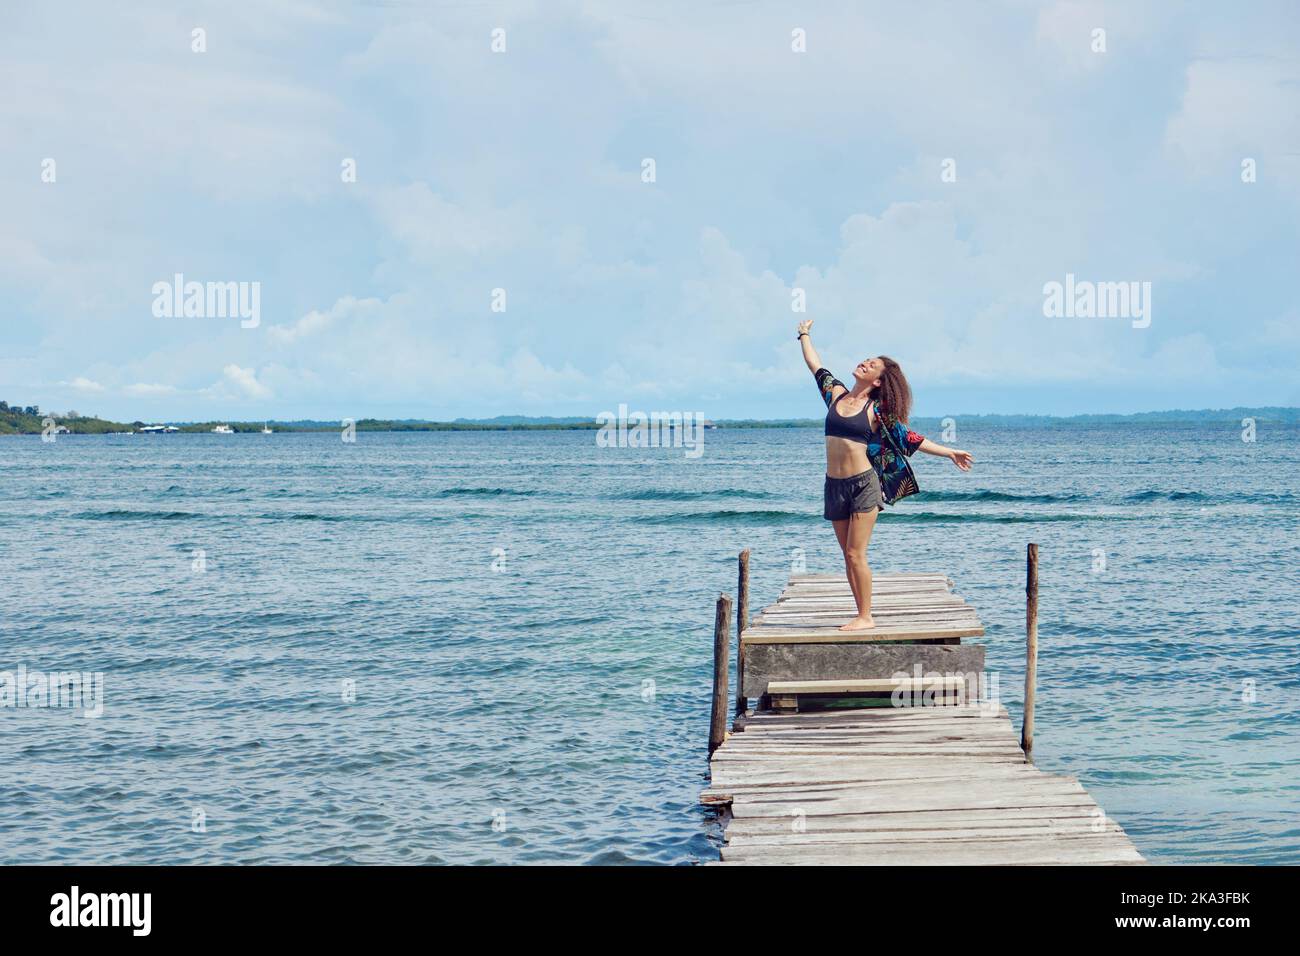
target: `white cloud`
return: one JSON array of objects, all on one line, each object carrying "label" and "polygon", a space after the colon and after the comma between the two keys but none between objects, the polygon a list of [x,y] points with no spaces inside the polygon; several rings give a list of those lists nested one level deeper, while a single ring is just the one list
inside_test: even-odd
[{"label": "white cloud", "polygon": [[[753,273],[718,230],[706,230],[702,241],[706,275],[685,285],[685,312],[701,317],[691,340],[702,349],[671,357],[649,349],[638,350],[634,363],[641,366],[658,361],[655,371],[689,378],[710,365],[727,370],[720,378],[722,395],[742,393],[751,381],[799,382],[805,375],[802,364],[791,360],[795,320],[812,317],[819,353],[833,372],[875,354],[888,354],[901,362],[915,386],[1107,382],[1108,387],[1140,389],[1154,385],[1195,386],[1224,371],[1212,343],[1203,333],[1177,334],[1181,318],[1153,293],[1153,328],[1134,330],[1129,319],[1048,319],[1042,314],[1042,274],[1037,264],[1020,269],[964,240],[952,208],[940,202],[894,203],[877,216],[856,213],[840,228],[842,242],[829,265],[800,267],[789,285],[769,272]],[[805,288],[809,312],[799,316],[790,311],[790,288]],[[770,360],[766,348],[744,349],[743,330],[762,343],[777,342]],[[1161,295],[1175,287],[1178,278],[1162,275]],[[717,362],[728,340],[737,343],[721,367]]]},{"label": "white cloud", "polygon": [[59,382],[61,386],[69,387],[82,392],[95,393],[103,392],[105,390],[103,385],[98,382],[79,376],[68,382]]},{"label": "white cloud", "polygon": [[[1051,48],[1054,59],[1072,71],[1099,70],[1106,64],[1111,52],[1105,5],[1098,0],[1058,0],[1038,13],[1036,28],[1037,40]],[[1105,52],[1094,51],[1094,30],[1105,30]],[[1118,30],[1115,40],[1123,49],[1131,43],[1131,35]],[[1129,50],[1116,51],[1121,56],[1126,55]]]},{"label": "white cloud", "polygon": [[223,380],[212,387],[219,390],[225,385],[234,386],[237,395],[247,398],[256,399],[269,399],[272,395],[271,390],[258,382],[255,371],[250,368],[243,368],[233,363],[225,366],[223,370]]},{"label": "white cloud", "polygon": [[351,295],[338,300],[331,308],[325,311],[312,310],[291,325],[274,325],[267,328],[267,335],[273,342],[283,345],[290,345],[301,339],[306,339],[328,329],[342,317],[358,309],[373,309],[381,303],[376,299],[359,300]]},{"label": "white cloud", "polygon": [[178,389],[169,385],[154,383],[141,383],[130,384],[124,387],[123,391],[126,395],[143,397],[173,395],[178,393]]},{"label": "white cloud", "polygon": [[1229,182],[1239,182],[1243,158],[1256,159],[1259,182],[1279,183],[1292,197],[1300,198],[1300,111],[1295,107],[1300,94],[1300,68],[1293,59],[1253,58],[1245,59],[1199,60],[1187,66],[1186,86],[1179,112],[1166,123],[1165,146],[1191,175],[1220,177]]},{"label": "white cloud", "polygon": [[431,190],[427,183],[418,182],[400,187],[379,189],[372,194],[371,201],[378,218],[392,236],[403,243],[416,263],[443,264],[448,257],[461,258],[501,252],[526,242],[533,237],[535,230],[520,211],[498,209],[485,204],[473,209],[449,201]]}]

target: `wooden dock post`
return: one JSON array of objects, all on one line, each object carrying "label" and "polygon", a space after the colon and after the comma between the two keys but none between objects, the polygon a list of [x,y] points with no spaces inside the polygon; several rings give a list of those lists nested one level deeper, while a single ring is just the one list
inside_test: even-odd
[{"label": "wooden dock post", "polygon": [[715,616],[714,647],[714,670],[713,693],[709,743],[709,756],[725,741],[728,699],[729,636],[732,604],[730,596],[721,593],[717,601]]},{"label": "wooden dock post", "polygon": [[1027,547],[1026,591],[1026,662],[1024,704],[1022,726],[1021,747],[1027,760],[1032,760],[1037,659],[1038,563],[1038,544],[1030,543]]},{"label": "wooden dock post", "polygon": [[735,712],[737,716],[743,715],[747,705],[747,699],[744,695],[744,645],[741,638],[744,630],[749,626],[749,569],[750,549],[745,549],[740,553],[738,562],[737,619],[736,623],[737,645],[737,691],[735,705]]}]

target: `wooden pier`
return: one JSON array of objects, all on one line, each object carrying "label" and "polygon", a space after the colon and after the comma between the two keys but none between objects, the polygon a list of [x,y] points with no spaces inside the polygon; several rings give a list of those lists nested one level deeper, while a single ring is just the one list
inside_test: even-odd
[{"label": "wooden pier", "polygon": [[[848,583],[841,575],[794,575],[778,600],[750,623],[739,613],[737,715],[728,734],[719,710],[727,707],[727,650],[731,601],[720,597],[715,630],[715,684],[709,784],[700,802],[720,808],[725,831],[720,864],[932,864],[965,865],[1140,864],[1145,862],[1118,824],[1109,819],[1074,777],[1041,772],[1031,761],[1033,685],[1027,683],[1025,728],[1018,737],[1005,710],[987,690],[982,646],[959,642],[984,633],[975,610],[952,591],[952,582],[943,574],[876,575],[873,584],[874,631],[843,633],[836,628],[856,613]],[[1027,586],[1028,675],[1036,666],[1037,549],[1031,545]],[[740,610],[748,607],[748,551],[740,559]]]}]

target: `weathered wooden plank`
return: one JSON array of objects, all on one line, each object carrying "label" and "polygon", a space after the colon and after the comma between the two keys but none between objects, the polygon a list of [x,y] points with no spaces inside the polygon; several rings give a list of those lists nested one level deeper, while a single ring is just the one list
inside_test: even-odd
[{"label": "weathered wooden plank", "polygon": [[753,790],[733,794],[732,813],[736,816],[784,815],[797,812],[838,813],[882,813],[905,809],[956,810],[1036,806],[1065,797],[1080,798],[1066,805],[1095,805],[1077,782],[1040,778],[992,776],[980,778],[952,778],[924,782],[927,803],[908,802],[918,789],[918,783],[897,780],[868,782],[856,787],[826,790]]},{"label": "weathered wooden plank", "polygon": [[[936,580],[951,583],[949,576],[943,572],[887,572],[877,571],[872,575],[875,580],[882,583],[925,580]],[[842,583],[845,579],[843,573],[811,574],[791,574],[787,580],[790,584],[801,583]]]},{"label": "weathered wooden plank", "polygon": [[[786,762],[795,767],[800,761],[847,760],[854,758],[869,760],[873,757],[897,759],[900,754],[876,754],[867,749],[832,748],[832,753],[823,752],[826,748],[804,750],[805,740],[782,744],[780,740],[754,747],[727,748],[727,752],[714,754],[715,761],[721,765],[734,766],[741,761],[768,762],[777,754],[783,754]],[[901,737],[895,740],[880,742],[891,750],[906,748],[915,749],[920,742],[912,737]],[[916,761],[929,760],[954,762],[952,754],[941,753],[929,754],[923,752],[911,755]],[[981,757],[997,756],[984,751],[989,749],[1002,750],[1001,744],[991,748],[984,748],[971,753],[971,760]],[[993,737],[987,737],[994,744],[998,743]],[[1022,762],[1031,762],[1024,759],[1023,749],[1021,755]],[[948,746],[959,745],[959,740]],[[918,771],[924,768],[918,764]]]},{"label": "weathered wooden plank", "polygon": [[[952,588],[944,581],[894,581],[873,579],[872,591],[911,592],[949,592]],[[842,578],[838,581],[816,582],[806,582],[787,585],[783,590],[782,594],[801,593],[841,593],[851,589],[847,581]]]},{"label": "weathered wooden plank", "polygon": [[943,841],[981,841],[1061,839],[1075,840],[1084,839],[1104,843],[1109,842],[1121,847],[1131,846],[1119,825],[1110,820],[1097,829],[1078,826],[1068,829],[1054,827],[1055,819],[1041,818],[1018,826],[972,826],[884,831],[806,831],[801,820],[784,831],[760,834],[728,833],[727,846],[807,846],[924,843]]},{"label": "weathered wooden plank", "polygon": [[[947,575],[940,573],[914,573],[899,574],[875,571],[872,579],[879,584],[937,581],[946,584],[952,583]],[[805,575],[793,575],[787,579],[787,585],[844,584],[846,579],[842,573],[819,576]]]},{"label": "weathered wooden plank", "polygon": [[[976,721],[982,724],[1011,726],[1009,716],[1000,706],[990,704],[986,713],[972,713],[973,705],[946,706],[942,708],[925,706],[893,706],[887,701],[882,701],[882,706],[861,707],[850,710],[828,709],[795,716],[765,713],[755,714],[751,712],[735,719],[736,730],[760,730],[784,728],[796,728],[809,731],[828,726],[853,727],[865,729],[911,724],[919,726],[932,723],[940,725],[955,721]],[[858,715],[874,712],[881,716],[875,717]],[[799,723],[797,718],[804,718],[808,723]]]},{"label": "weathered wooden plank", "polygon": [[[959,593],[946,588],[909,586],[893,587],[884,587],[877,585],[872,588],[873,596],[898,600],[918,599],[945,600],[964,600]],[[834,588],[820,587],[816,588],[800,587],[789,587],[778,593],[777,602],[796,600],[833,600],[851,596],[852,592],[850,587],[845,583]]]},{"label": "weathered wooden plank", "polygon": [[936,788],[875,788],[836,798],[765,800],[750,796],[732,801],[731,812],[735,819],[778,816],[787,817],[797,813],[808,815],[898,812],[924,810],[1012,809],[1034,806],[1078,806],[1093,807],[1097,806],[1080,786],[1053,783],[1040,786],[1018,784],[1014,787],[994,787],[978,793]]},{"label": "weathered wooden plank", "polygon": [[820,746],[842,746],[925,742],[946,743],[963,741],[996,742],[1011,746],[1017,745],[1013,735],[1008,734],[1006,724],[966,720],[945,726],[930,723],[900,722],[886,729],[846,726],[841,729],[825,726],[806,730],[797,728],[752,729],[735,732],[729,739],[728,752],[738,752],[756,747],[805,746],[811,749]]},{"label": "weathered wooden plank", "polygon": [[[1014,740],[1014,733],[1009,720],[1004,718],[972,720],[966,717],[956,717],[950,721],[938,720],[910,721],[904,720],[871,722],[859,721],[820,722],[810,727],[786,724],[746,724],[735,732],[745,734],[745,739],[782,737],[813,740],[847,735],[864,738],[901,732],[915,734],[940,732],[983,735],[1002,734]],[[941,710],[941,707],[926,707],[927,711]]]},{"label": "weathered wooden plank", "polygon": [[[821,725],[813,728],[785,727],[755,727],[736,732],[734,744],[738,747],[764,743],[797,741],[839,743],[854,741],[869,742],[876,740],[888,742],[905,739],[1003,739],[1009,744],[1015,743],[1014,735],[1008,732],[1009,721],[974,721],[964,718],[957,718],[949,723],[930,721],[893,722],[888,725]],[[942,708],[934,707],[927,710],[937,710]]]},{"label": "weathered wooden plank", "polygon": [[[920,587],[893,587],[873,588],[872,592],[873,598],[889,599],[901,601],[912,600],[938,600],[953,599],[962,600],[959,594],[942,588]],[[847,585],[831,588],[822,587],[812,588],[787,588],[778,597],[778,602],[801,601],[852,600],[852,591]]]},{"label": "weathered wooden plank", "polygon": [[705,792],[736,792],[746,790],[776,793],[783,789],[828,787],[833,788],[889,782],[909,782],[913,784],[960,779],[1034,778],[1040,772],[1031,764],[964,762],[950,761],[950,768],[936,767],[922,771],[908,770],[847,768],[839,769],[824,765],[808,765],[798,768],[717,768]]},{"label": "weathered wooden plank", "polygon": [[[818,799],[853,798],[862,794],[903,793],[906,789],[922,786],[932,790],[948,790],[961,795],[976,795],[985,791],[1023,794],[1036,793],[1045,789],[1084,793],[1077,780],[1071,777],[1034,771],[1027,773],[1012,773],[993,764],[983,768],[973,763],[969,773],[956,772],[929,776],[922,779],[910,779],[899,777],[869,779],[852,788],[833,788]],[[784,790],[780,787],[756,788],[744,798],[751,802],[776,802],[815,798],[809,795],[813,791],[799,789],[799,785],[789,785]],[[806,786],[817,789],[822,784],[814,783]]]},{"label": "weathered wooden plank", "polygon": [[[856,629],[850,632],[839,630],[852,618],[854,611],[847,609],[842,612],[827,615],[811,616],[790,615],[777,618],[754,618],[745,633],[752,637],[766,636],[769,632],[796,631],[803,633],[859,635],[890,629],[921,632],[920,639],[931,640],[956,636],[974,636],[936,633],[954,629],[973,630],[982,629],[982,624],[976,616],[967,612],[888,615],[881,614],[871,629]],[[888,637],[883,639],[894,641],[915,639],[904,637]],[[768,643],[800,643],[789,641],[775,640]],[[843,643],[855,643],[850,639]]]},{"label": "weathered wooden plank", "polygon": [[[754,739],[799,739],[815,742],[822,734],[837,735],[847,734],[870,739],[870,735],[879,734],[882,740],[895,733],[917,734],[930,732],[963,733],[986,735],[1001,734],[1009,741],[1015,740],[1009,719],[1001,718],[982,720],[975,718],[958,717],[948,722],[896,720],[871,724],[856,721],[822,722],[810,728],[776,724],[746,724],[732,731],[737,743],[743,737],[747,742]],[[964,730],[968,725],[978,725],[978,729]],[[813,712],[808,716],[820,716],[820,712]],[[925,710],[939,710],[937,706]]]},{"label": "weathered wooden plank", "polygon": [[[952,583],[950,578],[945,574],[937,572],[931,573],[891,573],[878,571],[873,573],[873,582],[878,585],[887,584],[917,582],[939,582],[950,586]],[[846,580],[843,574],[811,575],[791,575],[787,580],[787,585],[845,584]]]},{"label": "weathered wooden plank", "polygon": [[[873,577],[872,590],[891,591],[926,591],[943,592],[952,590],[951,584],[944,580],[928,580],[920,579],[903,581]],[[783,589],[782,593],[805,593],[836,592],[851,588],[848,581],[842,577],[835,581],[801,582],[788,583]]]},{"label": "weathered wooden plank", "polygon": [[933,677],[909,677],[846,680],[790,681],[770,681],[767,688],[767,694],[826,694],[864,692],[888,692],[898,689],[932,689],[955,690],[965,688],[965,679],[959,675],[949,676],[940,675]]},{"label": "weathered wooden plank", "polygon": [[[914,617],[962,614],[977,616],[975,609],[968,605],[956,602],[945,603],[927,602],[873,602],[872,609],[873,616],[878,613],[890,617]],[[849,601],[822,604],[781,604],[770,606],[762,611],[757,617],[751,616],[750,627],[761,618],[773,621],[795,618],[820,618],[835,614],[854,607]]]},{"label": "weathered wooden plank", "polygon": [[[945,590],[925,589],[873,589],[873,599],[879,599],[883,601],[899,603],[932,601],[938,603],[968,603],[957,593]],[[793,589],[782,592],[773,606],[779,606],[788,603],[827,603],[837,601],[852,600],[852,592],[848,588],[842,591]]]},{"label": "weathered wooden plank", "polygon": [[[751,617],[747,630],[757,627],[779,626],[786,622],[813,623],[832,623],[837,616],[855,611],[853,604],[847,604],[806,609],[796,608],[769,608]],[[964,605],[938,606],[897,606],[873,604],[871,611],[874,619],[879,614],[883,623],[932,618],[944,619],[953,617],[979,619],[975,611]]]},{"label": "weathered wooden plank", "polygon": [[883,727],[903,722],[919,724],[930,722],[941,724],[954,720],[966,721],[973,720],[989,724],[1010,723],[1009,714],[999,703],[980,702],[942,708],[901,704],[896,706],[884,701],[883,705],[876,705],[828,709],[795,716],[756,711],[751,711],[736,718],[738,728],[760,728],[792,726],[808,729],[830,724],[840,725],[859,724],[865,727]]},{"label": "weathered wooden plank", "polygon": [[[975,608],[959,599],[931,598],[904,598],[873,597],[872,604],[873,613],[877,610],[905,611],[931,609],[943,612],[961,610],[975,613]],[[805,613],[830,613],[856,606],[852,598],[811,600],[805,599],[778,602],[760,610],[760,616],[775,616]]]},{"label": "weathered wooden plank", "polygon": [[813,736],[797,732],[768,735],[748,733],[740,735],[747,739],[733,739],[729,752],[733,754],[744,754],[762,750],[807,750],[812,753],[819,749],[831,748],[839,750],[869,749],[885,746],[895,749],[912,746],[924,749],[927,744],[944,745],[967,744],[998,748],[1017,746],[1003,730],[975,733],[958,730],[934,733],[901,730],[885,735],[873,735],[866,738],[851,734],[823,738],[819,735]]},{"label": "weathered wooden plank", "polygon": [[[1049,826],[1071,827],[1088,826],[1103,815],[1096,803],[1088,805],[950,810],[804,816],[798,823],[809,832],[853,832],[919,829],[938,829],[967,826],[1024,826],[1034,823]],[[787,814],[767,817],[755,817],[737,820],[728,815],[727,834],[754,834],[788,832],[792,825],[792,816]]]},{"label": "weathered wooden plank", "polygon": [[890,782],[914,785],[918,784],[991,781],[1001,780],[1010,782],[1034,777],[1037,772],[1028,764],[982,764],[983,772],[975,773],[956,771],[944,772],[934,771],[921,778],[894,776],[887,777],[859,772],[837,773],[830,769],[815,774],[788,772],[771,776],[743,774],[717,776],[700,796],[703,803],[721,803],[749,797],[765,796],[770,799],[792,799],[795,794],[843,795],[847,791]]},{"label": "weathered wooden plank", "polygon": [[[966,730],[955,724],[949,727],[922,729],[917,724],[899,723],[896,727],[865,736],[858,733],[859,728],[851,727],[840,733],[830,726],[806,731],[797,729],[749,730],[735,733],[725,754],[742,753],[754,747],[763,747],[832,744],[837,746],[857,740],[866,743],[877,742],[886,744],[932,740],[943,742],[966,740],[1014,744],[1014,738],[1005,725]],[[723,758],[724,754],[719,752],[716,757]]]},{"label": "weathered wooden plank", "polygon": [[[761,750],[775,749],[789,754],[783,760],[772,760],[771,755],[752,748],[728,750],[725,756],[717,754],[709,766],[720,772],[739,770],[750,764],[755,772],[775,767],[798,770],[807,765],[829,768],[861,765],[864,770],[877,765],[883,769],[892,764],[904,768],[900,773],[910,769],[919,775],[929,768],[932,762],[935,766],[960,765],[967,762],[978,763],[990,754],[981,752],[967,761],[956,760],[947,755],[922,753],[906,759],[896,756],[885,756],[868,753],[830,754],[803,753],[796,742],[784,747],[770,745]],[[1020,754],[1019,762],[1027,766],[1034,766]],[[1017,762],[996,760],[993,762]]]},{"label": "weathered wooden plank", "polygon": [[[898,592],[909,591],[941,593],[953,593],[951,585],[944,581],[908,581],[904,582],[885,580],[873,577],[872,591],[894,591]],[[782,590],[780,594],[840,592],[850,587],[846,579],[842,577],[838,581],[789,583]]]},{"label": "weathered wooden plank", "polygon": [[724,862],[743,862],[751,864],[798,865],[852,864],[865,865],[1013,865],[1141,863],[1142,858],[1133,847],[1104,837],[1096,840],[1038,838],[1027,837],[1017,841],[994,840],[950,841],[945,839],[926,843],[869,844],[782,846],[723,846],[721,855]]},{"label": "weathered wooden plank", "polygon": [[[784,603],[769,606],[751,617],[749,627],[758,626],[754,623],[761,618],[770,621],[776,621],[790,617],[821,617],[855,609],[853,601],[841,601]],[[960,602],[922,601],[872,601],[872,613],[887,613],[892,617],[936,615],[959,613],[978,615],[972,606]]]},{"label": "weathered wooden plank", "polygon": [[[910,602],[967,603],[958,594],[944,590],[908,588],[872,590],[873,603],[877,601],[905,604]],[[779,606],[789,603],[820,603],[853,602],[852,591],[846,587],[842,590],[820,589],[798,589],[782,592],[774,606]]]},{"label": "weathered wooden plank", "polygon": [[[879,728],[882,733],[894,730],[911,728],[914,732],[920,728],[933,726],[938,729],[958,730],[971,722],[983,725],[986,730],[991,729],[1014,736],[1014,730],[1008,717],[1001,715],[984,718],[963,715],[955,716],[949,721],[941,720],[900,718],[891,720],[885,719],[873,722],[858,718],[836,720],[828,715],[834,712],[817,711],[794,716],[806,716],[818,722],[804,728],[797,724],[757,721],[750,717],[738,719],[733,726],[734,732],[752,735],[760,735],[778,731],[792,732],[811,735],[824,730],[828,732],[855,732],[869,733]],[[945,709],[938,707],[915,708],[930,712]],[[882,712],[895,708],[881,707]],[[958,710],[957,706],[948,709]]]},{"label": "weathered wooden plank", "polygon": [[864,707],[822,711],[812,714],[791,716],[759,712],[750,713],[739,719],[746,725],[779,725],[783,724],[812,725],[825,721],[882,721],[903,720],[948,720],[956,718],[984,719],[1009,718],[1009,712],[1001,705],[972,704],[962,707],[946,707],[941,711],[924,707]]},{"label": "weathered wooden plank", "polygon": [[[1023,760],[1025,751],[1018,747],[1007,747],[995,743],[983,748],[973,744],[936,744],[929,748],[921,741],[911,744],[880,744],[875,747],[825,747],[816,749],[814,753],[824,757],[922,757],[932,754],[956,758],[1003,757]],[[783,747],[755,747],[746,749],[745,753],[755,757],[789,757],[801,752],[797,748]]]},{"label": "weathered wooden plank", "polygon": [[748,645],[770,644],[859,643],[911,640],[924,641],[952,638],[981,636],[985,633],[982,626],[937,627],[933,628],[879,627],[865,631],[840,631],[832,625],[823,627],[812,626],[793,628],[762,626],[749,628],[742,634],[742,642]]}]

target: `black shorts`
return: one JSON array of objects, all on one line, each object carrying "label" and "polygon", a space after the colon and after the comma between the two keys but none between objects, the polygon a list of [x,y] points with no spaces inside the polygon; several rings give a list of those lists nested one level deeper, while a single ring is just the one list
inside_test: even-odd
[{"label": "black shorts", "polygon": [[878,475],[873,468],[859,474],[845,478],[833,478],[826,475],[824,495],[824,519],[829,520],[847,520],[855,512],[873,512],[882,506],[882,496]]}]

